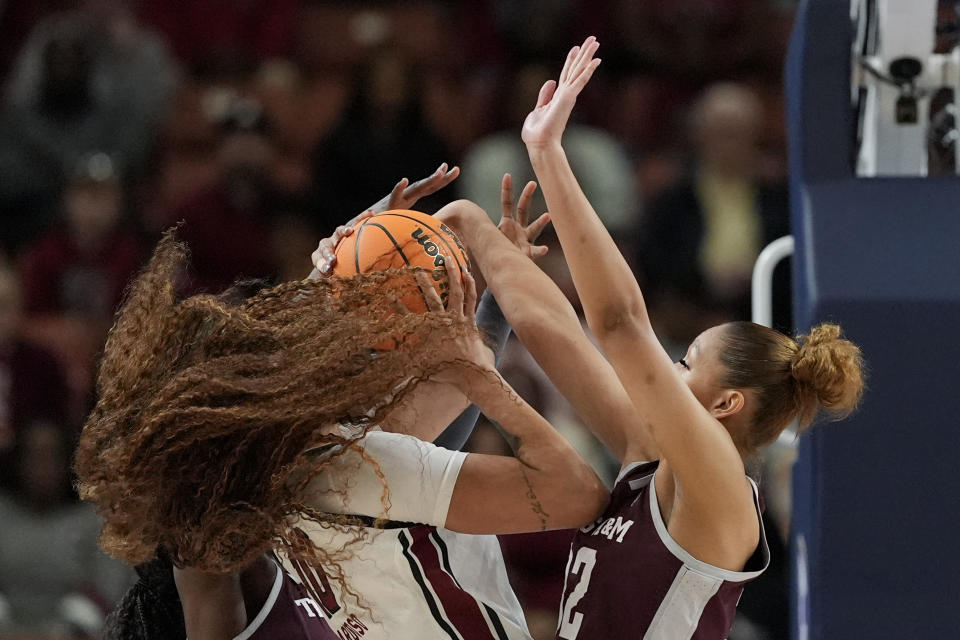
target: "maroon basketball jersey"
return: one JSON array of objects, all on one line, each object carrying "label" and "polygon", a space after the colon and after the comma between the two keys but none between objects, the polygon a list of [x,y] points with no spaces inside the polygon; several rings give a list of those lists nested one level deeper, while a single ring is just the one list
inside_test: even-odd
[{"label": "maroon basketball jersey", "polygon": [[[597,521],[580,529],[575,536],[568,561],[557,637],[564,640],[583,640],[633,638],[649,640],[721,640],[727,637],[733,624],[736,607],[745,584],[760,575],[769,564],[769,552],[761,523],[761,542],[742,572],[721,569],[695,559],[671,538],[661,516],[654,486],[654,475],[658,462],[632,464],[624,469],[613,489],[609,506]],[[751,480],[759,519],[760,507],[756,486]]]},{"label": "maroon basketball jersey", "polygon": [[278,571],[273,587],[263,608],[243,632],[233,640],[339,640],[328,624],[320,606],[303,591],[302,587],[293,580],[283,569],[278,566]]}]

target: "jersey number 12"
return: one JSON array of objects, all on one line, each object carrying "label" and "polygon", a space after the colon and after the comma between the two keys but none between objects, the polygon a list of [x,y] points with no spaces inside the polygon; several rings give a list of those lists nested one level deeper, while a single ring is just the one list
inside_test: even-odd
[{"label": "jersey number 12", "polygon": [[566,640],[575,640],[580,630],[583,619],[583,613],[573,611],[586,593],[596,560],[596,550],[582,546],[578,551],[570,570],[572,575],[579,575],[580,578],[575,587],[569,595],[563,609],[558,632],[558,636]]}]

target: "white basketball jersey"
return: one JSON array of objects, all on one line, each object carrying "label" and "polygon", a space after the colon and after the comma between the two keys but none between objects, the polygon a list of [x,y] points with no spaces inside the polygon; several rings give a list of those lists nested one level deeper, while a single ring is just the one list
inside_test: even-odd
[{"label": "white basketball jersey", "polygon": [[[384,528],[322,525],[305,520],[297,523],[318,547],[328,550],[345,550],[337,564],[345,581],[335,580],[336,568],[321,569],[283,558],[283,563],[327,613],[332,628],[343,640],[418,640],[434,638],[457,640],[489,639],[509,640],[530,638],[520,605],[510,586],[497,536],[460,534],[442,528],[458,473],[466,454],[442,449],[405,435],[371,431],[361,442],[365,453],[348,450],[333,461],[329,470],[310,483],[307,502],[330,512],[388,517],[392,522]],[[389,489],[385,501],[383,481],[364,456],[375,459]]]}]

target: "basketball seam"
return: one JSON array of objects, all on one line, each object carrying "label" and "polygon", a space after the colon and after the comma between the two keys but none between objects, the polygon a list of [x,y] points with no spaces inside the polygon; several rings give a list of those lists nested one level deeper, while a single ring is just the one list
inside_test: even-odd
[{"label": "basketball seam", "polygon": [[355,264],[355,269],[356,273],[361,273],[360,265],[359,261],[360,239],[362,235],[366,222],[360,226],[358,231],[354,242]]},{"label": "basketball seam", "polygon": [[463,270],[463,266],[456,254],[456,252],[450,245],[448,241],[441,232],[438,231],[428,224],[421,221],[414,217],[403,214],[392,212],[386,212],[382,215],[396,216],[410,220],[422,225],[431,231],[436,237],[440,239],[449,251],[451,256],[454,257],[459,269]]},{"label": "basketball seam", "polygon": [[[366,224],[380,228],[392,243],[397,251],[403,259],[406,266],[410,266],[410,263],[403,251],[393,236],[383,225],[374,222],[370,222]],[[358,245],[359,243],[359,237],[358,239]]]}]

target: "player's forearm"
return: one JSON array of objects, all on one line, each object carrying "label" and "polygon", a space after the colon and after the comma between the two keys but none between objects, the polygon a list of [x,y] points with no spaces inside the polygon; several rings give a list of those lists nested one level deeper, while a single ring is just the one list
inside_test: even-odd
[{"label": "player's forearm", "polygon": [[580,187],[559,144],[542,146],[529,146],[527,150],[544,195],[590,327],[602,344],[607,335],[628,324],[648,325],[649,321],[644,300],[633,273]]},{"label": "player's forearm", "polygon": [[490,419],[498,423],[506,433],[516,438],[520,446],[529,445],[533,446],[540,445],[562,449],[569,446],[563,438],[558,435],[551,425],[521,398],[495,369],[477,369],[462,372],[457,383],[465,395]]},{"label": "player's forearm", "polygon": [[[579,320],[569,302],[553,281],[501,233],[482,209],[466,200],[451,204],[452,213],[445,220],[468,246],[487,283],[514,332],[530,347],[525,338],[532,333],[540,335],[580,329]],[[543,325],[546,317],[556,324],[548,328]]]},{"label": "player's forearm", "polygon": [[[487,290],[483,293],[477,308],[476,318],[478,327],[485,335],[487,344],[494,351],[494,362],[498,362],[509,337],[511,328],[491,291]],[[472,433],[480,414],[480,409],[471,403],[434,441],[435,445],[452,450],[461,450]]]},{"label": "player's forearm", "polygon": [[[623,456],[629,442],[639,438],[633,420],[625,420],[624,416],[631,415],[629,400],[622,391],[618,393],[608,385],[599,390],[592,382],[611,378],[611,368],[584,333],[579,318],[567,299],[554,282],[496,228],[485,213],[481,211],[477,214],[467,213],[467,219],[455,217],[450,221],[472,249],[475,261],[483,272],[489,288],[494,293],[516,334],[540,367],[561,393],[572,405],[588,427],[619,459]],[[582,375],[571,375],[571,371],[578,371]],[[584,377],[591,381],[584,385]]]},{"label": "player's forearm", "polygon": [[417,387],[394,406],[378,425],[385,431],[410,435],[431,443],[471,404],[460,390],[451,385],[422,381]]},{"label": "player's forearm", "polygon": [[468,394],[488,418],[498,423],[503,430],[517,439],[515,455],[531,497],[542,510],[544,528],[579,526],[593,519],[602,509],[608,496],[606,489],[594,471],[571,445],[541,416],[517,395],[501,377],[490,374],[470,384]]}]

